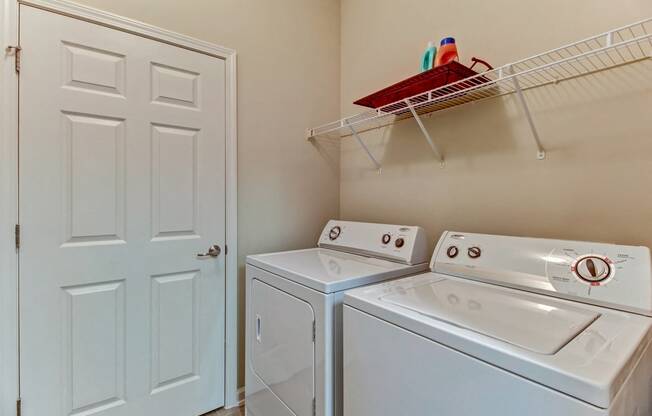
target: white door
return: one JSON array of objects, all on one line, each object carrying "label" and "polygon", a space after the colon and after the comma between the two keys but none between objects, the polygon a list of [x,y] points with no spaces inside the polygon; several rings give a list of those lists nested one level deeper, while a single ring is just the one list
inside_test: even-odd
[{"label": "white door", "polygon": [[224,405],[224,256],[197,258],[212,245],[225,246],[225,68],[223,60],[113,29],[23,5],[20,9],[20,39],[23,50],[20,82],[20,219],[22,227],[20,266],[21,391],[24,416],[92,415],[115,416],[194,416]]}]

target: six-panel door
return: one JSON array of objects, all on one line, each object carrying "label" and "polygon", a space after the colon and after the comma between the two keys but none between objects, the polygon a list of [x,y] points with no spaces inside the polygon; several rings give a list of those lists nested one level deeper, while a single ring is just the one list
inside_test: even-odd
[{"label": "six-panel door", "polygon": [[224,349],[224,257],[201,259],[196,256],[214,244],[225,246],[225,69],[223,60],[28,6],[20,6],[22,67],[20,82],[20,218],[24,230],[20,258],[21,385],[24,415],[120,415],[195,416],[223,405]]}]

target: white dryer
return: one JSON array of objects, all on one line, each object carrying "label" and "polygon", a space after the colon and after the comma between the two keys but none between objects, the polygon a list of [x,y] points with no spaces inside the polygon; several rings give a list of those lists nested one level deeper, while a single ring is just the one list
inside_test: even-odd
[{"label": "white dryer", "polygon": [[430,415],[447,416],[495,415],[506,416],[541,416],[558,415],[581,416],[652,416],[652,279],[649,248],[594,243],[445,232],[437,245],[431,263],[431,272],[350,291],[345,296],[344,323],[344,416]]},{"label": "white dryer", "polygon": [[328,222],[319,239],[317,248],[248,256],[246,270],[246,411],[249,416],[339,416],[342,411],[341,372],[342,330],[341,328],[343,291],[353,288],[422,272],[428,269],[428,246],[424,231],[420,227],[333,221]]}]

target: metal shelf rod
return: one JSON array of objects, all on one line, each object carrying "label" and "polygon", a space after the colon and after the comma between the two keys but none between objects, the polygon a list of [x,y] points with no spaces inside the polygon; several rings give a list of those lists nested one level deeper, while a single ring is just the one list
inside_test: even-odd
[{"label": "metal shelf rod", "polygon": [[413,106],[409,101],[410,100],[405,100],[405,102],[417,123],[423,134],[430,146],[432,150],[435,154],[438,160],[442,163],[444,162],[443,156],[440,150],[434,142],[432,138],[427,130],[424,125],[419,114],[415,110]]},{"label": "metal shelf rod", "polygon": [[381,165],[363,141],[357,132],[354,128],[354,127],[349,124],[348,121],[344,121],[344,123],[350,130],[352,134],[356,139],[360,145],[364,150],[373,163],[377,170],[380,171],[382,167]]}]

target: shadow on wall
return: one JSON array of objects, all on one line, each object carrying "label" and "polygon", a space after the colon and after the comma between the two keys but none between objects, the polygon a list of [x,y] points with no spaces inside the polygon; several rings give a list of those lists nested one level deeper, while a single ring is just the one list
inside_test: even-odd
[{"label": "shadow on wall", "polygon": [[331,171],[336,177],[339,177],[340,171],[339,156],[340,146],[339,139],[327,137],[323,138],[316,138],[312,137],[309,141],[324,160]]},{"label": "shadow on wall", "polygon": [[[614,136],[619,133],[623,133],[631,139],[632,128],[636,133],[651,135],[652,130],[644,128],[651,126],[645,121],[649,116],[649,108],[652,104],[652,60],[648,59],[633,64],[593,74],[537,89],[528,92],[528,99],[543,129],[549,126],[551,137],[549,148],[563,157],[562,151],[571,150],[582,146],[582,137],[598,136],[610,141],[615,141],[625,144],[629,138]],[[605,130],[598,130],[603,121],[611,121]],[[645,105],[636,106],[636,102],[642,99]]]},{"label": "shadow on wall", "polygon": [[[519,138],[510,125],[504,121],[510,119],[509,108],[513,97],[509,96],[468,104],[461,107],[422,115],[422,119],[433,140],[446,160],[441,167],[446,167],[451,160],[465,160],[469,164],[478,156],[489,153],[499,153],[512,152],[518,145]],[[407,118],[390,125],[361,133],[361,137],[381,164],[383,170],[401,169],[410,170],[411,166],[422,164],[441,165],[413,118]],[[356,177],[363,178],[370,172],[378,173],[370,161],[356,167]],[[343,158],[354,156],[357,160],[362,151],[356,144],[343,147]],[[355,138],[347,137],[343,139],[355,143]],[[353,169],[347,173],[352,174]]]},{"label": "shadow on wall", "polygon": [[[518,139],[508,124],[499,122],[508,118],[507,100],[503,98],[498,98],[493,102],[486,101],[469,104],[459,109],[450,109],[425,115],[422,119],[433,140],[443,154],[445,167],[449,159],[458,159],[463,158],[469,161],[480,155],[491,153],[503,153],[517,146]],[[439,163],[414,119],[406,119],[389,129],[386,152],[383,161],[383,166],[391,167],[411,163]],[[491,131],[490,135],[485,134],[487,129]]]},{"label": "shadow on wall", "polygon": [[541,161],[536,158],[537,149],[518,99],[514,94],[490,99],[435,113],[423,118],[425,126],[444,154],[445,164],[441,167],[414,120],[407,119],[387,127],[362,133],[362,138],[382,165],[382,174],[378,173],[353,138],[345,138],[342,143],[341,212],[343,219],[420,224],[425,226],[433,242],[444,229],[569,239],[590,240],[652,246],[652,192],[643,192],[639,184],[652,182],[652,130],[649,110],[652,106],[652,60],[648,59],[636,63],[528,90],[525,95],[546,152],[546,159]]},{"label": "shadow on wall", "polygon": [[[652,61],[648,59],[631,65],[527,90],[525,96],[547,152],[569,150],[582,144],[574,141],[564,140],[578,135],[573,132],[585,130],[580,126],[569,126],[573,123],[588,124],[585,129],[590,130],[592,121],[595,116],[591,111],[600,112],[608,111],[611,106],[619,106],[633,95],[649,94],[652,87],[649,76],[652,66]],[[422,120],[447,161],[454,160],[472,164],[475,158],[492,154],[515,154],[531,146],[533,158],[537,149],[528,126],[525,122],[523,110],[514,93],[436,112],[423,115]],[[410,164],[429,163],[439,163],[413,118],[408,118],[391,125],[364,132],[360,135],[384,168],[403,167]],[[358,167],[360,176],[370,170],[375,171],[373,164]],[[348,147],[344,152],[362,152],[356,147]],[[351,137],[344,140],[356,140]]]}]

